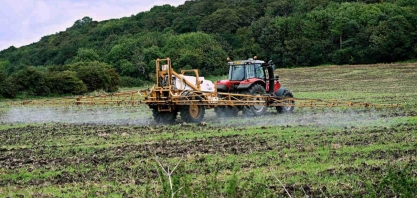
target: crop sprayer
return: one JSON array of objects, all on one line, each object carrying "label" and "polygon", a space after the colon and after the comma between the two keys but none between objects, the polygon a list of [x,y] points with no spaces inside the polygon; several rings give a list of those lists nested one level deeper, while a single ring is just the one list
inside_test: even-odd
[{"label": "crop sprayer", "polygon": [[196,123],[201,122],[204,118],[206,109],[214,109],[218,117],[232,117],[237,115],[240,111],[247,116],[261,116],[265,114],[268,108],[275,108],[278,113],[291,113],[295,107],[364,107],[368,108],[387,107],[399,107],[399,104],[377,104],[362,102],[350,102],[344,101],[298,98],[294,97],[289,89],[281,86],[278,76],[274,76],[275,65],[271,61],[267,62],[254,58],[252,59],[235,61],[229,61],[229,77],[225,80],[220,80],[215,83],[199,76],[198,70],[182,70],[180,74],[173,70],[170,58],[156,60],[156,83],[149,89],[131,92],[126,92],[94,96],[88,96],[59,99],[26,101],[13,103],[12,105],[56,105],[60,106],[71,105],[83,106],[84,105],[148,105],[151,110],[155,122],[163,124],[169,124],[174,123],[177,118],[178,112],[183,122]]}]

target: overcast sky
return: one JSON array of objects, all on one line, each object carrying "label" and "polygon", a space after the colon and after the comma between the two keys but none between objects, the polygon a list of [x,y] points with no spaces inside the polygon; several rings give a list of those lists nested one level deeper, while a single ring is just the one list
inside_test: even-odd
[{"label": "overcast sky", "polygon": [[0,51],[11,46],[18,47],[40,41],[41,37],[63,31],[67,28],[72,26],[76,20],[81,19],[85,16],[89,16],[96,21],[100,21],[115,18],[127,17],[143,11],[148,11],[154,6],[168,4],[175,6],[183,4],[186,0],[0,0]]}]

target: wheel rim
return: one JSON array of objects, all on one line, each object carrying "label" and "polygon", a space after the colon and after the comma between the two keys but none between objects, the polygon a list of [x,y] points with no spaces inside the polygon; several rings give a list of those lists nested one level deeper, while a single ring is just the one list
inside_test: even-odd
[{"label": "wheel rim", "polygon": [[[263,110],[264,106],[260,105],[256,105],[252,106],[252,109],[257,112],[261,112]],[[253,96],[255,97],[254,100],[255,101],[262,101],[261,98],[257,97],[261,95],[259,94],[257,94]]]},{"label": "wheel rim", "polygon": [[291,111],[292,106],[290,105],[292,105],[290,100],[287,100],[285,103],[289,106],[283,106],[283,108],[287,111]]},{"label": "wheel rim", "polygon": [[190,105],[189,109],[189,113],[192,118],[194,119],[198,118],[199,114],[200,114],[199,107],[196,105]]},{"label": "wheel rim", "polygon": [[[285,100],[284,102],[286,105],[282,107],[286,112],[291,112],[291,111],[293,107],[292,105],[294,104],[294,101],[289,99]],[[292,95],[287,93],[286,93],[283,95],[287,98],[292,98]]]}]

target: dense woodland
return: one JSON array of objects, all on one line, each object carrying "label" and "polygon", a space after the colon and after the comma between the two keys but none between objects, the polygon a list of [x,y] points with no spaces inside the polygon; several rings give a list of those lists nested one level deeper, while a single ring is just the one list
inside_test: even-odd
[{"label": "dense woodland", "polygon": [[127,17],[98,22],[88,16],[77,21],[65,31],[42,37],[39,42],[18,48],[12,46],[0,52],[0,76],[1,96],[12,98],[21,95],[80,94],[95,90],[116,91],[118,86],[140,86],[143,82],[153,80],[155,58],[169,57],[173,59],[173,68],[178,69],[196,68],[204,75],[221,75],[227,73],[226,56],[235,59],[246,59],[255,55],[263,59],[271,59],[278,67],[312,66],[326,64],[360,64],[383,63],[412,60],[417,58],[417,1],[413,0],[193,0],[176,7],[168,5],[156,6],[149,11]]}]

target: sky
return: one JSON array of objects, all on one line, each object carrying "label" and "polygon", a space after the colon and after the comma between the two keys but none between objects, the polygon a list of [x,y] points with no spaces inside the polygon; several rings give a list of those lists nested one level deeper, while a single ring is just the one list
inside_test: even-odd
[{"label": "sky", "polygon": [[0,0],[0,51],[11,46],[19,47],[39,41],[43,36],[54,34],[65,30],[73,25],[75,21],[87,16],[91,17],[94,21],[98,21],[126,17],[145,11],[149,11],[154,5],[160,5],[169,4],[173,6],[177,6],[183,4],[186,0]]}]

